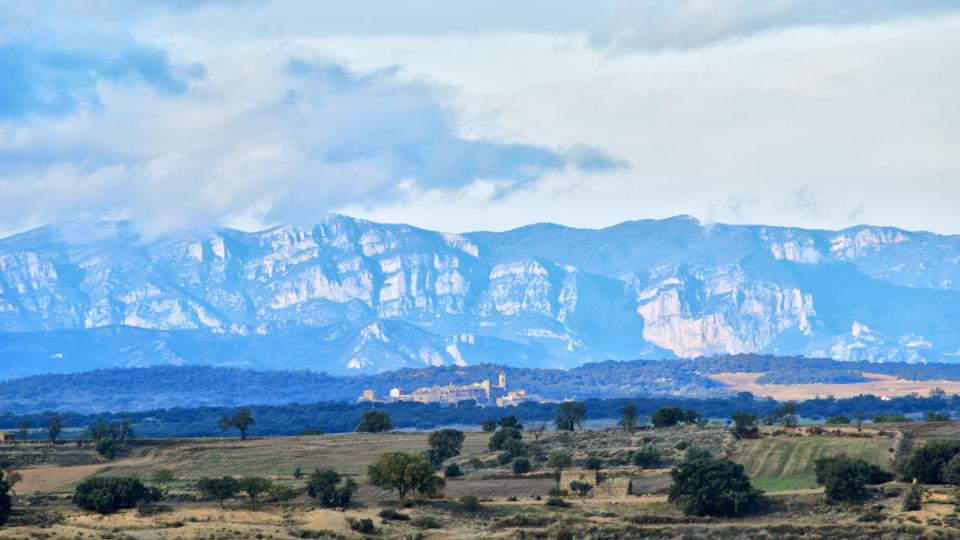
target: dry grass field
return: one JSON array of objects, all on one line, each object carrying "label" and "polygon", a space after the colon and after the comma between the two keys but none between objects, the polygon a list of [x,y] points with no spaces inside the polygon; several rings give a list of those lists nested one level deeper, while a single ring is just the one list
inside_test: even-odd
[{"label": "dry grass field", "polygon": [[901,380],[889,375],[865,372],[861,372],[864,377],[872,380],[864,382],[844,384],[760,384],[755,383],[764,373],[729,373],[709,374],[707,377],[724,384],[736,391],[746,391],[760,397],[770,397],[779,401],[793,400],[800,401],[813,399],[819,396],[833,396],[837,398],[853,397],[863,394],[870,394],[878,396],[903,396],[911,394],[927,395],[933,388],[940,388],[950,395],[960,393],[960,381],[913,381]]},{"label": "dry grass field", "polygon": [[[846,453],[883,465],[888,463],[893,436],[861,437],[826,435],[795,436],[769,431],[759,440],[735,441],[724,428],[679,427],[626,433],[616,429],[547,434],[538,441],[525,434],[536,470],[529,475],[513,475],[506,466],[496,466],[486,445],[489,434],[468,433],[463,454],[454,460],[463,464],[466,476],[448,481],[444,498],[399,505],[395,495],[365,484],[365,467],[386,451],[418,452],[426,448],[426,434],[394,433],[265,438],[240,442],[232,439],[137,441],[129,455],[112,462],[102,461],[87,447],[23,445],[18,449],[0,446],[0,460],[19,452],[43,454],[42,464],[19,469],[26,480],[19,486],[13,523],[0,530],[0,538],[33,539],[80,539],[365,538],[350,527],[351,520],[372,519],[380,538],[781,538],[945,538],[960,537],[960,520],[954,510],[952,489],[942,489],[920,512],[902,513],[898,498],[878,497],[863,504],[826,504],[819,489],[798,489],[812,487],[812,462],[818,456]],[[684,517],[662,493],[670,481],[668,469],[636,471],[625,461],[633,449],[652,446],[660,450],[668,467],[683,456],[678,446],[696,445],[743,463],[757,486],[768,491],[769,509],[748,518],[725,520]],[[354,505],[346,511],[320,509],[304,494],[286,502],[269,502],[256,513],[241,499],[229,499],[224,511],[213,501],[199,499],[191,483],[201,476],[261,474],[289,486],[303,485],[291,475],[297,466],[306,472],[316,467],[332,467],[357,479],[362,486]],[[91,475],[132,476],[147,479],[160,469],[172,470],[179,480],[170,487],[170,496],[152,511],[125,510],[105,517],[81,510],[68,501],[75,483]],[[605,470],[634,475],[636,488],[648,494],[568,498],[569,507],[554,507],[544,504],[554,481],[539,457],[557,449],[572,453],[576,464],[589,455],[603,458]],[[457,500],[466,494],[481,498],[482,509],[468,512]],[[391,505],[410,519],[403,521],[380,518],[378,512]]]}]

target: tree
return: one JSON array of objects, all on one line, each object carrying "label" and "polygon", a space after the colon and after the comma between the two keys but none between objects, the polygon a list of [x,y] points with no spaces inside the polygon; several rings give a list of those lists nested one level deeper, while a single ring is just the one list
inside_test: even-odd
[{"label": "tree", "polygon": [[29,431],[31,427],[30,422],[26,421],[20,421],[18,424],[18,439],[22,441],[27,441],[29,438]]},{"label": "tree", "polygon": [[518,474],[523,474],[529,472],[531,469],[531,464],[528,458],[523,457],[519,457],[512,460],[512,469],[513,473]]},{"label": "tree", "polygon": [[246,493],[251,503],[251,509],[254,511],[258,510],[259,502],[259,495],[269,492],[273,485],[270,480],[260,477],[243,477],[238,482],[238,490]]},{"label": "tree", "polygon": [[750,485],[749,479],[744,473],[743,466],[725,459],[704,459],[682,462],[670,472],[673,482],[669,490],[668,501],[678,506],[683,513],[687,515],[726,517],[746,515],[761,508],[763,504],[762,494]]},{"label": "tree", "polygon": [[862,426],[865,420],[865,416],[864,416],[863,412],[859,410],[855,412],[855,423],[858,431],[862,431]]},{"label": "tree", "polygon": [[579,402],[565,402],[558,405],[556,412],[556,425],[558,430],[564,431],[574,431],[576,427],[581,426],[586,416],[586,410],[584,404]]},{"label": "tree", "polygon": [[866,484],[882,483],[893,479],[893,475],[862,459],[842,455],[838,456],[818,458],[815,462],[815,472],[817,483],[825,486],[825,496],[832,501],[857,501],[865,499],[868,494]]},{"label": "tree", "polygon": [[628,404],[623,408],[619,424],[625,431],[631,432],[637,428],[637,408],[632,404]]},{"label": "tree", "polygon": [[72,501],[82,508],[104,514],[111,513],[124,508],[132,508],[141,502],[151,502],[160,499],[160,493],[158,489],[145,487],[140,480],[133,478],[111,477],[95,477],[82,482],[77,486]]},{"label": "tree", "polygon": [[464,432],[454,429],[447,428],[433,431],[428,437],[429,450],[427,452],[428,459],[438,468],[445,460],[456,456],[460,454],[465,437]]},{"label": "tree", "polygon": [[119,441],[127,441],[132,440],[135,436],[135,432],[133,426],[133,422],[130,416],[126,414],[121,416],[121,420],[119,428]]},{"label": "tree", "polygon": [[424,494],[430,494],[439,491],[444,485],[443,479],[436,475],[433,466],[423,455],[398,452],[390,452],[384,454],[373,464],[368,467],[368,477],[371,484],[385,489],[397,491],[401,501],[405,500],[408,493],[412,492]]},{"label": "tree", "polygon": [[11,512],[12,504],[12,497],[9,495],[12,487],[8,479],[5,479],[4,472],[0,469],[0,526],[4,525],[8,519]]},{"label": "tree", "polygon": [[757,418],[755,413],[750,413],[738,411],[731,414],[731,419],[734,423],[734,433],[739,438],[743,439],[755,437],[758,433],[757,424]]},{"label": "tree", "polygon": [[307,485],[307,493],[318,501],[321,506],[329,508],[344,508],[348,506],[357,487],[355,482],[348,477],[341,486],[341,476],[332,469],[317,469],[310,476]]},{"label": "tree", "polygon": [[786,427],[796,427],[798,423],[798,415],[799,407],[796,401],[786,401],[773,410],[773,415],[776,420]]},{"label": "tree", "polygon": [[482,421],[481,425],[483,432],[494,432],[498,426],[498,421],[489,418]]},{"label": "tree", "polygon": [[688,425],[695,425],[699,423],[702,417],[702,415],[697,411],[693,409],[688,409],[684,414],[684,423]]},{"label": "tree", "polygon": [[238,410],[233,416],[224,416],[217,422],[222,431],[226,431],[231,428],[238,429],[241,435],[241,441],[246,439],[249,427],[256,422],[249,407]]},{"label": "tree", "polygon": [[522,433],[518,430],[511,427],[498,429],[490,438],[488,442],[488,448],[492,451],[497,451],[502,449],[508,440],[522,440]]},{"label": "tree", "polygon": [[648,446],[638,450],[633,454],[632,459],[634,465],[645,469],[654,468],[660,465],[662,458],[661,454],[656,448]]},{"label": "tree", "polygon": [[954,440],[935,439],[929,441],[911,455],[902,464],[900,468],[901,475],[905,480],[916,479],[921,483],[930,484],[939,484],[945,481],[942,475],[945,467],[956,455],[960,454],[960,441]]},{"label": "tree", "polygon": [[663,407],[656,410],[651,416],[651,422],[655,427],[659,428],[675,426],[678,423],[685,420],[686,414],[678,407]]},{"label": "tree", "polygon": [[593,486],[589,483],[576,480],[574,480],[569,483],[570,490],[582,497],[586,497],[587,494],[592,490]]},{"label": "tree", "polygon": [[543,422],[536,424],[530,432],[533,434],[535,441],[539,441],[539,438],[542,437],[546,429],[546,425]]},{"label": "tree", "polygon": [[360,424],[356,427],[356,432],[378,433],[391,431],[394,427],[388,413],[384,411],[372,410],[364,412]]},{"label": "tree", "polygon": [[904,492],[902,500],[902,511],[916,511],[921,509],[921,505],[923,494],[923,489],[921,485],[916,483],[910,485]]},{"label": "tree", "polygon": [[514,415],[509,415],[504,417],[503,417],[498,421],[498,425],[502,428],[506,427],[510,427],[523,431],[523,425],[519,421]]},{"label": "tree", "polygon": [[565,452],[551,452],[548,457],[548,466],[554,470],[555,479],[558,491],[560,488],[560,482],[562,470],[571,466],[572,464],[572,458],[570,454]]},{"label": "tree", "polygon": [[941,477],[944,482],[957,486],[960,486],[960,452],[958,454],[952,457],[944,466],[941,471]]},{"label": "tree", "polygon": [[587,457],[584,461],[584,468],[590,470],[599,470],[602,468],[603,464],[602,460],[599,457],[592,455]]},{"label": "tree", "polygon": [[61,415],[58,413],[55,412],[47,414],[47,432],[51,442],[51,444],[55,444],[61,433],[63,428],[63,421]]},{"label": "tree", "polygon": [[197,489],[207,496],[215,499],[219,501],[221,508],[224,508],[224,500],[234,497],[240,489],[237,479],[227,476],[221,478],[201,478],[197,483]]}]

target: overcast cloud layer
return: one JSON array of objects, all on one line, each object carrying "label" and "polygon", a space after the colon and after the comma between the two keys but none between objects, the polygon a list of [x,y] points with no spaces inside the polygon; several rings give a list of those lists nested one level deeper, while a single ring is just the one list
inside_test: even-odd
[{"label": "overcast cloud layer", "polygon": [[537,221],[599,227],[624,220],[689,213],[705,221],[753,222],[835,229],[863,222],[960,233],[960,126],[960,4],[951,1],[825,0],[561,3],[553,2],[459,4],[439,1],[322,3],[316,2],[125,2],[102,0],[45,4],[0,1],[0,235],[63,219],[130,218],[147,233],[220,223],[250,229],[281,223],[309,224],[329,210],[447,230],[502,229]]}]

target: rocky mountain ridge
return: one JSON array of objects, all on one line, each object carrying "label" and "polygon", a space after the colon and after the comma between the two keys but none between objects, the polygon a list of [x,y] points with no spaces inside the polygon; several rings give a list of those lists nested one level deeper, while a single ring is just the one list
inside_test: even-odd
[{"label": "rocky mountain ridge", "polygon": [[569,367],[592,361],[757,352],[874,361],[954,361],[960,352],[960,237],[865,226],[836,231],[701,223],[688,217],[628,222],[602,229],[579,229],[540,223],[509,231],[451,234],[328,214],[313,228],[283,226],[253,233],[218,227],[146,239],[128,222],[69,223],[46,226],[0,240],[0,377],[98,367],[185,363],[305,368],[338,373],[375,372],[406,367],[494,362],[520,366]]}]

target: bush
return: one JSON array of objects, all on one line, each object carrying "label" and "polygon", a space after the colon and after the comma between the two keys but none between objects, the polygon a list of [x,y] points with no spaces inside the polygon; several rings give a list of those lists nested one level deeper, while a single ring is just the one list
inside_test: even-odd
[{"label": "bush", "polygon": [[437,529],[442,528],[442,524],[436,519],[432,517],[428,516],[423,516],[413,519],[410,523],[414,526],[423,529]]},{"label": "bush", "polygon": [[576,493],[582,497],[584,497],[594,488],[590,483],[575,480],[571,481],[569,486],[571,491]]},{"label": "bush", "polygon": [[451,478],[463,476],[463,473],[459,465],[455,463],[453,463],[446,466],[444,472],[444,477]]},{"label": "bush", "polygon": [[372,520],[368,518],[364,518],[362,519],[358,519],[351,522],[350,525],[351,530],[358,532],[362,534],[376,534],[378,531],[374,524]]},{"label": "bush", "polygon": [[653,447],[646,447],[636,451],[633,455],[632,460],[634,465],[643,468],[654,468],[660,465],[662,458],[660,452]]},{"label": "bush", "polygon": [[9,494],[11,487],[9,479],[5,479],[4,472],[0,470],[0,526],[4,525],[8,519],[11,512],[12,504],[12,499]]},{"label": "bush", "polygon": [[658,428],[674,426],[686,419],[686,414],[678,407],[663,407],[655,410],[651,417],[651,423]]},{"label": "bush", "polygon": [[410,519],[409,515],[402,513],[391,507],[387,507],[380,511],[378,515],[380,517],[387,520],[400,521],[409,521]]},{"label": "bush", "polygon": [[862,459],[841,455],[842,456],[820,458],[815,461],[815,473],[817,482],[825,486],[825,496],[832,501],[856,501],[865,499],[868,495],[865,484],[873,484],[886,482],[893,479],[893,475]]},{"label": "bush", "polygon": [[460,498],[460,505],[463,510],[469,512],[476,512],[482,509],[482,505],[477,497],[470,495]]},{"label": "bush", "polygon": [[682,463],[671,471],[673,482],[670,488],[668,500],[679,507],[685,515],[728,517],[745,515],[760,509],[764,502],[760,492],[751,486],[749,479],[744,473],[743,466],[727,460],[719,459],[704,459]]},{"label": "bush", "polygon": [[602,468],[603,462],[599,457],[595,456],[588,456],[584,461],[584,468],[591,470],[598,470]]},{"label": "bush", "polygon": [[476,457],[472,457],[468,462],[470,466],[476,470],[482,469],[484,467],[484,463],[483,462],[480,458]]},{"label": "bush", "polygon": [[104,514],[108,514],[124,508],[135,508],[140,501],[149,502],[159,500],[160,492],[155,488],[147,488],[140,480],[132,478],[120,478],[100,477],[86,480],[77,486],[72,501],[82,508]]},{"label": "bush", "polygon": [[497,457],[497,461],[499,465],[506,465],[510,463],[514,459],[512,455],[506,452],[502,452]]},{"label": "bush", "polygon": [[527,456],[527,448],[525,444],[519,440],[515,439],[510,439],[502,443],[501,450],[512,457],[523,457]]},{"label": "bush", "polygon": [[488,442],[488,448],[492,451],[498,451],[502,449],[507,441],[512,439],[518,441],[522,440],[522,435],[520,431],[512,427],[506,427],[498,430],[491,436]]},{"label": "bush", "polygon": [[515,474],[525,474],[531,470],[531,464],[528,458],[523,457],[519,457],[514,459],[512,463],[512,469]]},{"label": "bush", "polygon": [[310,476],[307,485],[307,493],[318,501],[321,506],[329,508],[345,507],[349,506],[353,495],[357,488],[356,482],[348,478],[341,484],[341,476],[332,469],[321,470],[317,469]]},{"label": "bush", "polygon": [[680,440],[674,447],[676,450],[683,451],[685,450],[690,446],[688,441],[682,440]]},{"label": "bush", "polygon": [[953,457],[960,453],[960,440],[941,440],[930,440],[922,447],[914,452],[900,467],[900,473],[904,480],[917,479],[920,483],[931,484],[939,484],[945,481],[942,475],[945,467]]},{"label": "bush", "polygon": [[692,461],[702,459],[711,459],[713,456],[711,452],[707,449],[702,447],[696,446],[692,446],[687,449],[684,456],[684,461]]},{"label": "bush", "polygon": [[559,497],[550,497],[546,500],[545,505],[547,506],[561,508],[565,508],[571,505],[563,499]]},{"label": "bush", "polygon": [[839,416],[835,416],[826,418],[825,424],[830,425],[847,425],[851,423],[850,419],[847,416],[841,415]]},{"label": "bush", "polygon": [[915,511],[920,510],[923,490],[919,484],[912,484],[904,493],[902,501],[902,511]]}]

